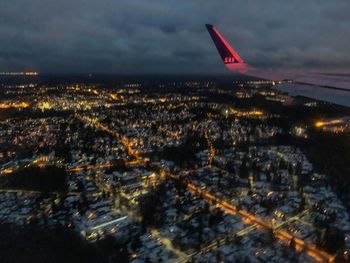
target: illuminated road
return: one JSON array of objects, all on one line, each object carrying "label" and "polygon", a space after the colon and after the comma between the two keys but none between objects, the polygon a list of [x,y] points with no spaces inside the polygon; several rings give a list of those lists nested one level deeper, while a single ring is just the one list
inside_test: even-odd
[{"label": "illuminated road", "polygon": [[[316,248],[314,245],[306,243],[303,240],[296,237],[284,230],[280,229],[275,229],[270,221],[263,220],[253,215],[246,211],[238,209],[237,207],[228,202],[230,201],[219,198],[208,192],[185,180],[181,180],[176,176],[161,169],[160,176],[181,182],[188,190],[199,197],[204,199],[207,201],[217,205],[220,209],[229,214],[239,214],[244,222],[255,224],[258,228],[262,228],[272,232],[276,238],[288,244],[294,239],[295,245],[295,249],[298,251],[304,250],[307,254],[318,262],[334,262],[335,257],[327,253]],[[126,136],[123,136],[118,133],[111,130],[106,126],[102,124],[98,121],[85,116],[77,115],[78,118],[83,121],[95,125],[96,128],[109,133],[120,139],[129,154],[141,163],[147,163],[139,154],[136,150],[132,149],[132,145]]]},{"label": "illuminated road", "polygon": [[297,220],[301,221],[301,217],[308,213],[308,210],[305,210],[300,213],[292,217],[291,217],[277,225],[274,226],[274,230],[276,230],[280,228],[288,223],[292,221]]},{"label": "illuminated road", "polygon": [[129,217],[127,216],[123,216],[123,217],[115,219],[112,220],[101,224],[93,227],[92,226],[91,230],[97,230],[108,226],[113,225],[116,223],[120,222],[127,219]]},{"label": "illuminated road", "polygon": [[[223,199],[217,197],[189,182],[181,181],[186,187],[187,189],[199,197],[201,197],[208,201],[217,205],[221,209],[227,213],[232,214],[236,214],[240,215],[245,222],[250,223],[254,223],[258,226],[269,231],[272,231],[275,237],[280,240],[288,244],[289,244],[293,239],[296,245],[295,247],[297,251],[305,250],[307,254],[313,258],[318,262],[334,262],[334,256],[330,255],[325,252],[318,249],[311,244],[306,243],[302,240],[296,237],[284,230],[275,230],[270,222],[258,218],[246,211],[237,209],[237,207],[231,204],[227,201]],[[169,174],[164,175],[174,180],[179,180],[179,178],[173,175]]]},{"label": "illuminated road", "polygon": [[10,174],[14,173],[14,170],[10,168],[9,168],[2,170],[2,173],[5,174]]},{"label": "illuminated road", "polygon": [[336,120],[322,121],[317,121],[315,124],[315,126],[319,128],[321,127],[333,125],[340,124],[344,124],[345,122],[345,120],[341,119],[334,119]]},{"label": "illuminated road", "polygon": [[241,230],[236,233],[236,236],[243,236],[251,232],[252,231],[257,228],[257,224],[255,222],[254,224],[247,227]]},{"label": "illuminated road", "polygon": [[193,258],[200,254],[204,254],[210,252],[210,251],[219,247],[227,243],[229,239],[229,241],[235,240],[233,239],[236,237],[237,237],[245,235],[257,228],[257,226],[258,225],[254,224],[242,229],[239,231],[235,233],[230,233],[223,237],[213,240],[206,245],[207,246],[202,247],[199,251],[195,252],[188,256],[188,260],[189,259]]},{"label": "illuminated road", "polygon": [[209,148],[210,153],[209,151],[208,164],[208,166],[211,166],[212,164],[213,159],[215,155],[215,149],[210,140],[209,137],[207,130],[206,128],[204,135],[205,139],[206,138]]},{"label": "illuminated road", "polygon": [[89,170],[106,169],[110,168],[113,166],[110,164],[102,164],[100,165],[92,165],[77,167],[67,169],[68,172],[79,172]]},{"label": "illuminated road", "polygon": [[[37,158],[24,166],[24,168],[31,167],[29,166],[36,165],[40,167],[44,166],[48,164],[50,158],[47,156],[41,156]],[[1,174],[11,174],[16,172],[16,170],[11,168],[6,168],[8,169],[3,169],[1,172]]]},{"label": "illuminated road", "polygon": [[175,248],[172,243],[171,240],[160,235],[159,231],[156,229],[152,229],[151,232],[152,237],[160,242],[165,248],[173,253],[177,256],[177,259],[174,259],[173,262],[186,262],[187,260],[188,255],[183,252],[182,251]]},{"label": "illuminated road", "polygon": [[87,122],[94,125],[97,128],[102,131],[106,132],[120,140],[127,151],[128,155],[133,157],[141,163],[145,162],[139,155],[138,151],[132,148],[133,145],[127,137],[122,135],[117,132],[113,131],[110,129],[105,125],[101,124],[98,120],[90,118],[89,117],[76,114],[77,118],[84,122]]}]

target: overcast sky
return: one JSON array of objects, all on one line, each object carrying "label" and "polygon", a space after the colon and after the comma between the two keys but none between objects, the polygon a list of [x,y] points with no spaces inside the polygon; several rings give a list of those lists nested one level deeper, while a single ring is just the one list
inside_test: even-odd
[{"label": "overcast sky", "polygon": [[35,70],[41,72],[80,73],[100,72],[113,73],[222,73],[226,72],[203,24],[212,22],[228,40],[244,60],[250,64],[261,67],[325,68],[350,70],[350,0],[287,0],[159,0],[0,0],[0,71],[14,71]]}]

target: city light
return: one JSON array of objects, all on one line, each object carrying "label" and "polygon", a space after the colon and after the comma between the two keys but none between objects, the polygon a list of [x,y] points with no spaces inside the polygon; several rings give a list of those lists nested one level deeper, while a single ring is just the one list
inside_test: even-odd
[{"label": "city light", "polygon": [[40,74],[37,72],[0,72],[0,76],[37,76]]},{"label": "city light", "polygon": [[[293,124],[292,129],[287,131],[267,120],[273,119],[277,124],[280,117],[271,113],[262,106],[241,108],[225,102],[208,102],[201,95],[201,82],[186,82],[186,87],[194,85],[199,93],[177,94],[130,92],[124,88],[110,89],[88,84],[34,87],[15,86],[7,89],[8,93],[21,94],[21,101],[9,99],[0,103],[26,106],[35,116],[19,121],[14,117],[0,123],[8,142],[1,140],[4,150],[0,150],[1,176],[4,181],[4,189],[0,189],[0,195],[40,195],[44,191],[39,188],[27,190],[16,186],[6,187],[6,182],[21,175],[24,169],[33,169],[37,173],[44,173],[55,167],[63,174],[66,185],[65,194],[60,193],[60,189],[45,190],[50,198],[43,200],[39,208],[18,210],[29,212],[22,215],[28,223],[37,219],[43,225],[42,214],[61,223],[66,227],[80,234],[89,242],[98,242],[108,237],[121,239],[133,235],[140,238],[140,248],[148,247],[150,251],[162,250],[175,256],[176,260],[200,259],[225,246],[229,247],[236,238],[252,238],[270,233],[277,241],[259,244],[258,251],[243,244],[236,246],[259,259],[267,253],[273,253],[275,246],[288,251],[301,259],[307,255],[317,262],[334,262],[335,255],[315,245],[316,227],[308,217],[333,213],[332,207],[335,203],[341,213],[345,211],[330,188],[317,188],[318,184],[324,183],[326,176],[314,173],[313,165],[299,148],[278,144],[268,145],[277,134],[309,139],[307,125]],[[338,119],[329,121],[319,120],[313,124],[320,128],[346,125],[346,119]],[[208,240],[191,237],[191,230],[199,221],[204,223],[197,231],[209,231]],[[135,245],[128,253],[128,258],[143,259],[149,254]],[[305,176],[310,176],[310,183],[300,194],[298,176],[301,172]],[[204,87],[219,96],[226,96],[227,90],[213,87],[205,82]],[[278,97],[278,92],[257,92],[267,100],[269,96]],[[315,210],[313,204],[322,200],[323,195],[328,197],[323,206]],[[146,220],[159,221],[161,227],[150,225],[144,226]],[[31,155],[27,158],[20,157],[23,149],[30,149]],[[27,198],[15,206],[27,207],[31,199]],[[337,217],[337,224],[346,227],[342,217]],[[229,91],[236,102],[243,100]],[[63,207],[72,212],[61,216]],[[56,173],[50,172],[42,178],[49,178]],[[256,96],[246,88],[248,96]],[[305,231],[311,239],[300,235]],[[4,209],[4,218],[11,218]],[[13,199],[5,197],[6,203],[10,203]],[[174,239],[179,241],[182,245],[175,245]],[[302,205],[301,198],[307,199]],[[323,193],[315,196],[316,191]]]}]

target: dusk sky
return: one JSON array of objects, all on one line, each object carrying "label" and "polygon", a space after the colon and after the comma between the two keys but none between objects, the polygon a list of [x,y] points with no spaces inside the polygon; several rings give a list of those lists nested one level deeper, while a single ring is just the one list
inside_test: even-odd
[{"label": "dusk sky", "polygon": [[189,0],[183,1],[171,0],[0,0],[0,71],[32,71],[59,73],[221,73],[227,73],[203,24],[209,23],[214,24],[247,63],[260,67],[272,67],[313,68],[350,70],[350,54],[349,50],[350,36],[350,4],[348,0],[312,0],[308,1],[254,0],[243,1],[229,0]]}]

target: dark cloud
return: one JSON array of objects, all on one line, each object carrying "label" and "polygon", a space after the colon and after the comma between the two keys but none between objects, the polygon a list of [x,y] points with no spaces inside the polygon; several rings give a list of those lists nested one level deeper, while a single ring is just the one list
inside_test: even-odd
[{"label": "dark cloud", "polygon": [[188,50],[176,50],[172,53],[175,58],[184,58],[182,59],[190,60],[199,59],[203,57],[203,53],[198,51]]},{"label": "dark cloud", "polygon": [[330,1],[322,0],[303,1],[299,0],[282,1],[274,0],[251,0],[247,1],[229,0],[214,1],[210,0],[189,0],[185,1],[171,0],[59,0],[5,0],[0,2],[0,70],[37,70],[43,72],[104,72],[127,73],[220,73],[226,72],[204,27],[204,23],[213,23],[232,44],[246,61],[256,66],[269,67],[334,68],[350,69],[350,54],[347,47],[350,42],[350,21],[348,17],[350,6],[347,0]]},{"label": "dark cloud", "polygon": [[163,32],[166,33],[170,33],[168,34],[172,33],[176,33],[177,31],[177,29],[175,25],[165,25],[160,27]]}]

